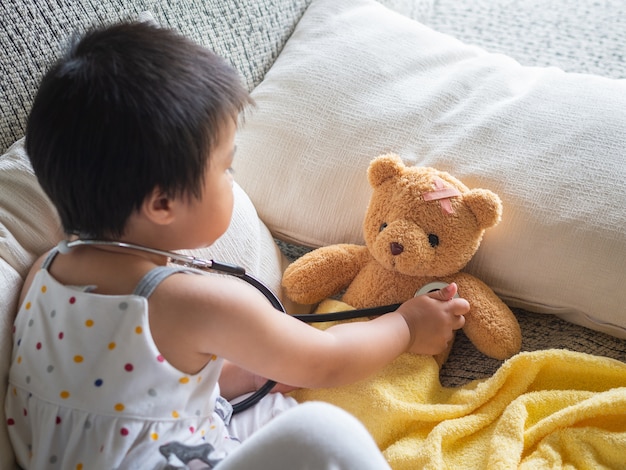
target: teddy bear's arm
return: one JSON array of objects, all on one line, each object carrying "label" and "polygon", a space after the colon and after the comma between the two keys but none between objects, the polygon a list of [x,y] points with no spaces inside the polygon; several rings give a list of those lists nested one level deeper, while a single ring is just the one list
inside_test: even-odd
[{"label": "teddy bear's arm", "polygon": [[336,244],[314,250],[304,255],[288,266],[283,275],[282,284],[288,297],[293,301],[303,304],[313,304],[339,293],[348,286],[371,257],[366,246],[350,244]]},{"label": "teddy bear's arm", "polygon": [[479,351],[491,357],[498,359],[506,359],[519,352],[521,348],[521,331],[516,318],[513,313],[503,301],[482,281],[467,273],[458,273],[447,281],[457,282],[459,295],[470,302],[470,311],[466,316],[466,321],[463,331]]}]

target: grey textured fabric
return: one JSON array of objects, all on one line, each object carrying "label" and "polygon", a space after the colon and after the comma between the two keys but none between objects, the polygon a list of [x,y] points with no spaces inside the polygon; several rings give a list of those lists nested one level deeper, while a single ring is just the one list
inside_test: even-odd
[{"label": "grey textured fabric", "polygon": [[430,17],[424,22],[435,30],[449,34],[469,44],[475,44],[492,52],[499,52],[513,57],[523,65],[536,66],[556,66],[568,72],[591,73],[612,78],[626,78],[626,58],[624,46],[626,42],[626,3],[621,0],[605,0],[601,2],[594,0],[530,0],[513,2],[509,0],[435,0]]},{"label": "grey textured fabric", "polygon": [[[570,323],[552,315],[538,314],[518,309],[513,309],[522,329],[522,351],[531,351],[551,349],[561,349],[608,357],[626,362],[626,341]],[[475,379],[485,378],[492,375],[503,362],[485,356],[476,350],[467,337],[460,331],[457,335],[451,352],[447,362],[443,366],[441,372],[441,384],[452,387],[461,385]]]},{"label": "grey textured fabric", "polygon": [[240,72],[249,90],[259,83],[275,59],[311,0],[297,0],[221,1],[217,0],[197,1],[176,0],[160,2],[145,0],[83,0],[79,2],[72,0],[45,1],[35,0],[3,0],[0,4],[0,105],[2,112],[0,119],[0,152],[4,152],[13,142],[24,135],[25,121],[41,76],[60,51],[64,40],[93,26],[124,20],[135,20],[141,11],[150,11],[158,24],[172,28],[210,48],[230,61]]}]

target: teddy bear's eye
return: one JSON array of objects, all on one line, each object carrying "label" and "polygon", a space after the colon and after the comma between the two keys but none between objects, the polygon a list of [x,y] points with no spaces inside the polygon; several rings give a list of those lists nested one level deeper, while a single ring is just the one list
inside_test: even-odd
[{"label": "teddy bear's eye", "polygon": [[387,227],[387,223],[382,223],[379,228],[379,232],[381,232]]},{"label": "teddy bear's eye", "polygon": [[433,234],[429,234],[428,237],[429,242],[431,246],[432,247],[434,248],[438,246],[439,244],[439,238],[437,235]]}]

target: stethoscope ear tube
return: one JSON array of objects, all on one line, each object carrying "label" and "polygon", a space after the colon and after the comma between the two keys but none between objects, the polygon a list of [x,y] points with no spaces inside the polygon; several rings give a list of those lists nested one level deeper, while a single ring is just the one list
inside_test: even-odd
[{"label": "stethoscope ear tube", "polygon": [[337,312],[315,314],[295,314],[291,316],[307,323],[312,323],[347,320],[352,319],[378,316],[395,311],[401,304],[400,303],[376,307],[349,310]]}]

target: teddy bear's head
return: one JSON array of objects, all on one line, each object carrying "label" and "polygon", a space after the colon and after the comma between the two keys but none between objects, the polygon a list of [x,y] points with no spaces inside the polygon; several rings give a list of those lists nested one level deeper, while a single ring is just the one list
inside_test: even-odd
[{"label": "teddy bear's head", "polygon": [[407,167],[397,155],[389,154],[373,159],[368,170],[368,178],[373,190],[364,222],[364,237],[370,253],[383,267],[410,276],[444,276],[458,272],[468,263],[480,245],[485,229],[495,225],[500,221],[502,206],[499,197],[491,191],[483,189],[470,189],[458,180],[447,173],[426,167]]}]

